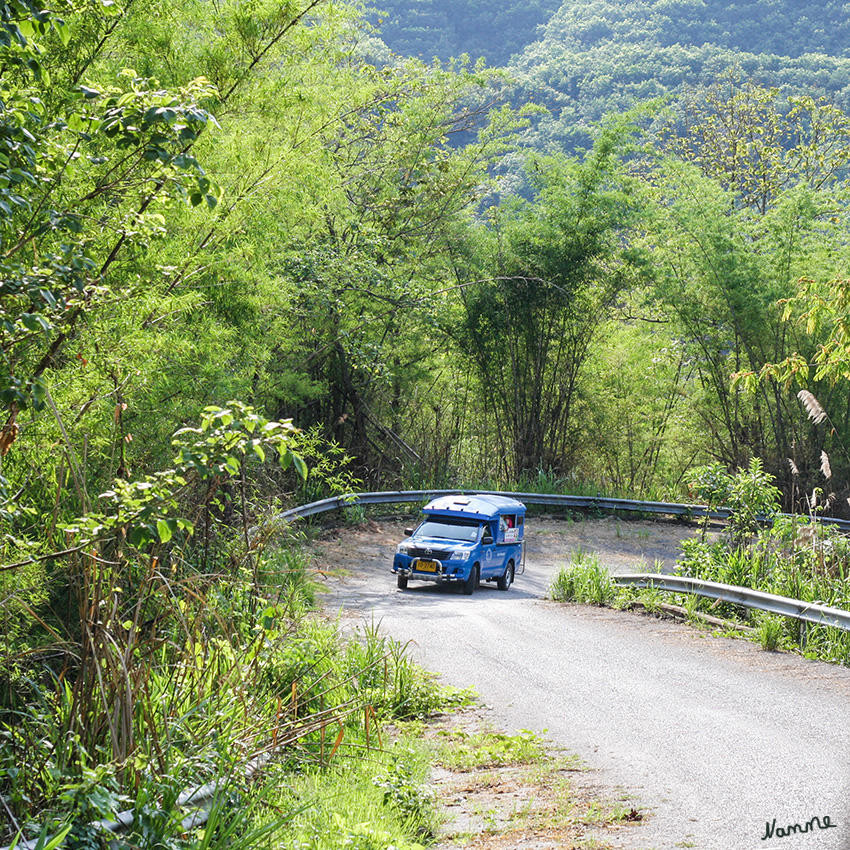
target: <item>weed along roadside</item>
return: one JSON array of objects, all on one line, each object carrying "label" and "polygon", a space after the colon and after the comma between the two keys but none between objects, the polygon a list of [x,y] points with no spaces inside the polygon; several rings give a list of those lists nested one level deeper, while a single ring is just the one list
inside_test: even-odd
[{"label": "weed along roadside", "polygon": [[[850,540],[837,524],[822,521],[814,506],[809,516],[779,514],[778,491],[755,458],[747,468],[730,475],[719,463],[694,470],[690,489],[707,503],[708,510],[700,521],[700,533],[683,539],[673,572],[675,576],[694,581],[633,576],[614,577],[594,553],[576,547],[552,579],[547,595],[555,601],[575,601],[674,617],[695,625],[716,627],[734,635],[748,635],[759,642],[764,650],[795,650],[808,658],[850,665],[850,584]],[[711,513],[725,504],[729,520],[722,533],[708,534]],[[663,572],[657,562],[652,573]],[[690,590],[682,594],[667,591]]]},{"label": "weed along roadside", "polygon": [[612,846],[607,840],[639,825],[644,817],[627,794],[612,795],[601,790],[595,783],[593,773],[576,757],[560,751],[530,730],[502,731],[492,709],[477,702],[448,713],[399,725],[402,730],[426,742],[432,761],[430,785],[443,817],[435,837],[434,850],[516,848],[539,850],[595,847],[603,850]]},{"label": "weed along roadside", "polygon": [[[527,729],[509,733],[500,729],[491,709],[480,704],[471,693],[439,687],[430,676],[407,662],[401,663],[402,677],[414,683],[415,696],[405,699],[407,716],[390,716],[379,708],[370,739],[365,727],[347,742],[334,742],[339,749],[323,763],[277,775],[276,782],[285,783],[286,791],[278,797],[295,814],[277,837],[277,846],[302,850],[381,850],[392,847],[398,850],[443,850],[513,848],[575,850],[590,847],[605,850],[613,846],[605,838],[638,825],[644,817],[629,796],[611,797],[595,786],[592,772],[574,756],[564,754]],[[364,650],[367,656],[382,639],[374,632],[350,639],[356,642],[365,638]],[[396,659],[404,657],[403,649],[395,644]]]},{"label": "weed along roadside", "polygon": [[[777,522],[746,546],[692,539],[683,541],[683,550],[674,576],[666,576],[657,571],[633,575],[613,575],[600,562],[598,557],[581,549],[574,550],[552,579],[547,595],[553,600],[584,603],[671,617],[699,627],[710,627],[732,636],[748,636],[769,651],[785,650],[799,653],[807,658],[850,665],[850,596],[847,591],[848,543],[832,529],[821,530],[803,525],[805,545],[795,551],[791,537],[791,550],[772,550],[770,542],[789,536],[785,522]],[[820,553],[811,546],[811,540],[820,540]],[[817,565],[825,563],[824,552],[828,553],[827,567]]]}]

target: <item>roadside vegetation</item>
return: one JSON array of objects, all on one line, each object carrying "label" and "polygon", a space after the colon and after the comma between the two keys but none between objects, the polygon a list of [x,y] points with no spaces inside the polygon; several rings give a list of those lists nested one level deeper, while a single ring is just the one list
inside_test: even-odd
[{"label": "roadside vegetation", "polygon": [[[16,661],[19,677],[6,679],[6,707],[0,733],[0,779],[6,823],[0,841],[14,845],[19,839],[66,833],[66,848],[100,847],[104,836],[95,823],[131,811],[134,821],[112,846],[189,848],[278,846],[296,838],[302,848],[331,848],[355,846],[416,847],[433,832],[436,814],[417,794],[429,766],[415,741],[390,743],[383,729],[393,720],[423,716],[466,699],[440,687],[408,659],[404,647],[369,628],[346,632],[313,610],[314,586],[309,565],[293,539],[280,548],[233,559],[229,570],[199,571],[184,563],[149,570],[140,591],[117,575],[100,576],[106,565],[92,563],[85,579],[101,588],[97,599],[76,600],[103,612],[98,623],[83,621],[81,642],[32,649],[41,655],[43,680],[32,680],[26,653],[6,657],[9,670]],[[190,810],[175,807],[181,792],[212,782],[218,784],[207,822],[191,829],[180,823]]]},{"label": "roadside vegetation", "polygon": [[[809,516],[780,516],[778,509],[778,491],[756,461],[747,469],[730,476],[719,464],[696,470],[691,490],[713,508],[728,506],[732,511],[724,532],[708,534],[709,520],[704,521],[701,535],[683,540],[675,574],[746,588],[850,611],[850,539],[834,526],[819,521],[815,499]],[[767,650],[784,649],[798,651],[809,657],[850,665],[850,632],[831,627],[811,624],[689,594],[676,594],[653,588],[638,589],[618,586],[593,554],[578,550],[572,553],[569,564],[560,569],[553,580],[549,592],[551,599],[622,608],[638,608],[652,614],[676,616],[693,624],[747,633]]]}]

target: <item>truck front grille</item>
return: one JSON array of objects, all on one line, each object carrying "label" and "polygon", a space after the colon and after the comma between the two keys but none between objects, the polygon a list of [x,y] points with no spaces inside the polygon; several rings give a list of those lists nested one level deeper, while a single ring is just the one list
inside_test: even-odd
[{"label": "truck front grille", "polygon": [[450,559],[451,554],[451,550],[445,550],[418,548],[412,548],[408,551],[408,555],[413,558],[418,558],[436,560],[442,561]]}]

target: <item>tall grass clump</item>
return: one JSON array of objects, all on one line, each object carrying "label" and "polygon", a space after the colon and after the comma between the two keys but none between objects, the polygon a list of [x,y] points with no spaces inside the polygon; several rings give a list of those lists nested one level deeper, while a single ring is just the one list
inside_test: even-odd
[{"label": "tall grass clump", "polygon": [[[850,611],[850,538],[831,525],[821,522],[816,510],[809,516],[786,517],[778,513],[778,492],[756,459],[745,469],[731,475],[717,464],[697,470],[690,488],[713,508],[727,506],[731,512],[727,533],[718,540],[709,539],[706,524],[700,537],[682,541],[683,551],[676,570],[679,574],[717,583],[750,588],[776,595]],[[754,625],[754,636],[766,650],[795,648],[809,657],[850,664],[850,633],[833,627],[805,624],[795,620],[752,612],[743,606],[730,603],[710,603],[690,597],[684,601],[686,617],[697,620],[699,612],[709,608],[711,614]],[[653,588],[640,591],[618,588],[595,557],[580,550],[572,554],[571,562],[557,572],[550,589],[550,598],[559,601],[574,601],[603,605],[636,600],[648,611],[660,611],[665,592]]]},{"label": "tall grass clump", "polygon": [[572,553],[570,563],[559,570],[552,581],[548,596],[555,601],[570,601],[598,605],[609,605],[617,598],[617,588],[607,570],[601,566],[596,555],[578,549]]},{"label": "tall grass clump", "polygon": [[[700,579],[749,588],[802,601],[850,610],[850,539],[834,527],[820,521],[816,510],[808,516],[783,516],[776,513],[775,490],[756,464],[751,464],[750,469],[731,475],[714,466],[701,472],[701,486],[710,504],[720,504],[725,499],[731,499],[732,509],[729,534],[718,542],[709,542],[705,537],[684,541],[678,573]],[[796,647],[810,657],[850,664],[850,634],[834,628],[824,626],[810,627],[793,620],[778,620],[744,611],[738,606],[722,606],[727,615],[751,619],[755,622],[757,637],[766,649]],[[756,522],[755,509],[759,509],[771,521],[763,523]]]},{"label": "tall grass clump", "polygon": [[767,613],[760,612],[755,618],[758,641],[763,649],[767,651],[775,651],[782,648],[784,635],[786,630],[786,625],[785,618]]},{"label": "tall grass clump", "polygon": [[[730,474],[719,463],[696,471],[690,488],[712,508],[727,506],[731,512],[726,538],[712,544],[706,539],[705,526],[701,538],[684,542],[678,572],[704,580],[746,587],[789,598],[850,610],[850,540],[834,527],[820,521],[821,502],[817,488],[808,501],[810,512],[808,516],[783,516],[778,513],[778,491],[758,460],[753,458],[748,468]],[[796,621],[749,613],[736,606],[727,606],[728,615],[751,619],[756,625],[756,635],[764,648],[796,647],[808,656],[849,664],[850,658],[850,634],[831,627],[805,625]],[[823,468],[825,477],[829,478],[827,462]]]}]

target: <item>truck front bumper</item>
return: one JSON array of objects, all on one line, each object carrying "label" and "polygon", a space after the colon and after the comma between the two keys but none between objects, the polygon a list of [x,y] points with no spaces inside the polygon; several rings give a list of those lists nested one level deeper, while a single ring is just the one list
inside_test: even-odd
[{"label": "truck front bumper", "polygon": [[401,575],[409,579],[439,583],[461,582],[466,580],[466,575],[460,572],[462,566],[440,561],[423,561],[429,567],[425,569],[418,569],[417,567],[422,559],[412,558],[396,555],[392,570],[392,574]]}]

